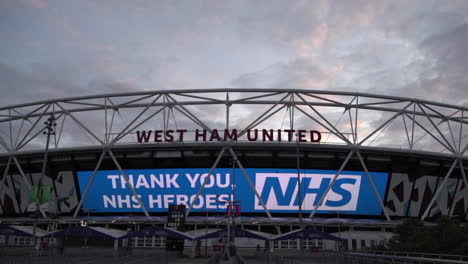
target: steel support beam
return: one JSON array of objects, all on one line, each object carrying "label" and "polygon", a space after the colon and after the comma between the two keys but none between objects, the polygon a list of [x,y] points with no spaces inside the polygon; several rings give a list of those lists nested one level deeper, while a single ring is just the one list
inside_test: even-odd
[{"label": "steel support beam", "polygon": [[441,191],[445,185],[448,179],[456,165],[458,161],[459,160],[454,160],[450,168],[447,173],[442,182],[439,186],[437,190],[423,214],[421,218],[421,219],[423,222],[428,215],[428,214]]},{"label": "steel support beam", "polygon": [[428,115],[426,111],[418,104],[418,106],[425,115],[426,117],[439,134],[442,139],[444,140],[447,145],[446,145],[451,152],[454,153],[456,152],[455,147],[453,147],[444,135],[440,130],[438,127],[432,120]]},{"label": "steel support beam", "polygon": [[366,136],[363,140],[358,143],[358,145],[361,145],[376,133],[385,126],[396,118],[404,112],[413,102],[408,103],[406,106],[391,117],[388,120],[382,124],[372,132]]},{"label": "steel support beam", "polygon": [[[350,145],[352,144],[336,127],[332,124],[322,115],[307,101],[299,94],[296,95],[305,103],[305,104],[309,106],[309,108],[313,110],[321,119],[327,123],[329,127],[326,126],[322,124],[317,120],[311,116],[309,114],[308,116],[316,122],[320,124],[331,132],[340,138],[342,138],[346,143]],[[296,106],[295,106],[297,109],[304,113],[306,112],[304,111]],[[333,133],[332,130],[336,131]]]},{"label": "steel support beam", "polygon": [[371,185],[375,195],[378,200],[381,207],[387,220],[390,221],[391,219],[381,198],[378,192],[374,182],[371,176],[370,175],[366,165],[359,151],[356,152],[356,153],[367,177]]},{"label": "steel support beam", "polygon": [[295,107],[295,108],[314,121],[325,128],[331,134],[332,134],[341,139],[348,145],[352,145],[351,141],[348,140],[341,132],[337,132],[333,129],[325,125],[321,122],[308,113],[306,112],[302,109],[296,106]]},{"label": "steel support beam", "polygon": [[13,157],[13,161],[15,162],[15,166],[16,165],[18,170],[26,185],[29,190],[31,189],[31,185],[27,179],[23,170],[22,169],[22,168],[17,159],[14,155]]},{"label": "steel support beam", "polygon": [[4,147],[7,152],[11,153],[11,150],[9,146],[8,148],[8,145],[4,139],[2,139],[4,138],[0,136],[0,145]]},{"label": "steel support beam", "polygon": [[458,160],[461,172],[461,173],[465,187],[465,190],[468,194],[468,182],[465,171],[462,159]]},{"label": "steel support beam", "polygon": [[7,164],[5,170],[3,174],[3,176],[0,187],[0,201],[2,208],[3,206],[3,199],[1,199],[3,196],[3,192],[2,192],[4,187],[6,178],[9,172],[9,170],[11,163],[12,160],[11,155],[8,159]]},{"label": "steel support beam", "polygon": [[461,149],[462,134],[463,128],[462,130],[463,126],[463,122],[462,122],[464,118],[464,111],[461,111],[460,124],[459,134],[458,143],[458,150],[460,153]]},{"label": "steel support beam", "polygon": [[[284,105],[276,110],[269,114],[269,112],[273,110],[279,103],[276,103],[265,111],[252,122],[248,125],[240,132],[238,136],[240,137],[246,133],[247,133],[248,130],[260,124],[265,120],[273,115],[285,107]],[[289,95],[290,94],[286,95],[280,99],[280,102],[283,102]]]},{"label": "steel support beam", "polygon": [[354,152],[354,150],[351,150],[343,162],[339,169],[334,176],[330,184],[325,191],[317,204],[311,213],[310,212],[309,218],[313,218],[316,213],[318,209],[322,204],[323,203],[325,198],[335,182],[347,164]]},{"label": "steel support beam", "polygon": [[413,122],[413,124],[416,124],[422,129],[429,135],[442,145],[443,147],[452,153],[454,153],[452,149],[439,139],[426,128],[421,124],[411,117],[412,116],[407,115],[407,117],[411,119]]},{"label": "steel support beam", "polygon": [[[27,179],[27,178],[19,162],[15,156],[13,156],[13,161],[14,161],[21,176],[29,191],[31,190],[31,185]],[[39,210],[42,216],[42,217],[46,218],[47,217],[44,211],[39,207]]]},{"label": "steel support beam", "polygon": [[130,183],[128,179],[128,178],[111,150],[107,150],[107,151],[121,174],[124,178],[129,188],[133,194],[135,198],[138,202],[143,211],[147,218],[150,218],[150,216],[146,208],[142,202],[140,198],[133,187]]},{"label": "steel support beam", "polygon": [[82,195],[78,205],[77,206],[73,215],[73,219],[74,217],[75,219],[78,214],[79,210],[80,210],[84,200],[86,199],[88,192],[94,180],[96,174],[99,169],[106,152],[104,151],[103,151],[100,156],[98,160],[97,164],[87,185],[85,190]]},{"label": "steel support beam", "polygon": [[[22,139],[17,145],[16,143],[14,148],[16,152],[18,150],[21,148],[17,146],[21,146],[23,143],[27,138],[34,128],[36,128],[37,123],[40,121],[45,114],[50,108],[51,105],[47,105],[47,106],[45,109],[31,126],[29,130],[26,133]],[[39,133],[40,133],[45,129],[41,129]],[[33,138],[38,134],[38,132],[36,135],[31,138]]]},{"label": "steel support beam", "polygon": [[163,107],[161,108],[149,116],[147,117],[143,120],[133,127],[127,132],[123,134],[121,133],[116,137],[114,139],[111,143],[112,144],[114,144],[119,140],[130,133],[135,129],[139,127],[141,125],[148,121],[148,120],[152,118],[158,114],[162,111],[166,109],[166,107]]},{"label": "steel support beam", "polygon": [[230,100],[231,104],[236,104],[249,101],[253,101],[254,99],[263,98],[267,97],[281,94],[283,92],[275,92],[273,93],[268,93],[256,96],[246,97],[234,100]]},{"label": "steel support beam", "polygon": [[171,99],[176,105],[180,107],[183,111],[182,111],[176,107],[175,108],[184,115],[193,121],[197,124],[211,133],[212,129],[208,126],[192,113],[189,111],[181,104],[168,94],[167,93],[167,98]]},{"label": "steel support beam", "polygon": [[[272,220],[272,216],[267,207],[265,203],[257,191],[250,178],[243,167],[237,156],[231,147],[229,147],[229,150],[235,162],[241,171],[243,175],[247,181],[250,187],[254,192],[258,200],[261,204],[270,221],[273,222]],[[275,224],[276,229],[279,234],[281,233],[278,226],[276,225]]]},{"label": "steel support beam", "polygon": [[190,203],[189,207],[186,212],[186,216],[188,216],[192,209],[194,204],[197,200],[202,191],[203,191],[206,184],[211,177],[214,170],[216,169],[219,162],[223,156],[225,151],[225,148],[223,147],[217,157],[208,174],[203,183],[200,187],[197,193],[192,201],[189,201]]},{"label": "steel support beam", "polygon": [[[152,106],[153,106],[156,101],[162,96],[160,95],[159,95],[149,104],[124,128],[114,139],[111,143],[112,144],[119,140],[139,126],[136,126],[129,130],[128,129]],[[164,110],[164,107],[163,108]]]},{"label": "steel support beam", "polygon": [[69,111],[63,107],[57,102],[56,105],[63,111],[72,119],[88,133],[93,137],[102,145],[104,145],[104,142],[92,132],[80,121],[69,112],[71,111]]}]

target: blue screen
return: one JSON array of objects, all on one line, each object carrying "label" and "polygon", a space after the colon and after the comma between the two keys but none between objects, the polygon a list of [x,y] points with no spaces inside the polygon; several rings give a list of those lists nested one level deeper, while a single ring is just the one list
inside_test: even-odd
[{"label": "blue screen", "polygon": [[[245,176],[240,169],[224,168],[215,169],[211,177],[208,177],[209,168],[193,168],[191,169],[152,169],[124,170],[126,176],[143,204],[149,212],[167,212],[169,205],[174,204],[184,204],[189,205],[207,177],[207,181],[204,189],[194,204],[192,211],[215,211],[224,212],[226,208],[226,201],[231,200],[239,201],[242,212],[264,212],[261,200],[272,213],[294,213],[298,212],[300,200],[303,212],[311,212],[315,207],[330,185],[337,171],[329,170],[300,170],[300,196],[298,192],[298,173],[296,169],[245,169]],[[382,211],[371,185],[365,173],[357,171],[342,171],[330,189],[319,208],[318,213],[336,213],[364,215],[380,215]],[[83,209],[94,210],[98,212],[142,212],[141,206],[122,175],[116,170],[109,170],[97,172],[83,204]],[[384,196],[388,177],[388,173],[369,172],[371,177],[382,200]],[[77,173],[80,190],[82,196],[92,176],[92,171],[82,171]],[[251,185],[246,177],[250,178]]]}]

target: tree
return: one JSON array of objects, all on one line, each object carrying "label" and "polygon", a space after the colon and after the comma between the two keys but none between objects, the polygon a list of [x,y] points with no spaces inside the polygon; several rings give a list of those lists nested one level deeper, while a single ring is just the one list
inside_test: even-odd
[{"label": "tree", "polygon": [[430,227],[424,226],[424,223],[418,219],[408,219],[396,228],[394,235],[388,242],[388,249],[394,251],[416,252],[450,254],[466,254],[468,251],[468,228],[460,224],[460,222],[445,216],[441,216],[436,222],[436,226]]}]

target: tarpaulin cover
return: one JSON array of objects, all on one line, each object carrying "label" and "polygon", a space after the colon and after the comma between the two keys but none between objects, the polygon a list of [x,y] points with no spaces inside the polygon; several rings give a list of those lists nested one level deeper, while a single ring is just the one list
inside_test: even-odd
[{"label": "tarpaulin cover", "polygon": [[308,228],[310,229],[300,229],[292,231],[288,233],[282,234],[271,239],[274,240],[279,240],[300,239],[319,239],[330,240],[334,240],[336,241],[341,239],[337,237],[327,233],[322,232],[312,228]]},{"label": "tarpaulin cover", "polygon": [[97,237],[111,239],[115,239],[120,237],[125,233],[119,234],[117,235],[112,232],[108,232],[104,229],[106,228],[93,227],[73,226],[64,229],[58,230],[54,232],[49,233],[43,237],[46,237],[44,238],[51,237],[68,237],[66,236],[75,237]]},{"label": "tarpaulin cover", "polygon": [[[253,233],[248,230],[235,227],[237,228],[231,228],[231,234],[232,234],[236,237],[244,237],[262,240],[266,240],[270,239],[266,237],[258,234]],[[228,229],[224,228],[214,232],[208,233],[208,234],[197,237],[195,238],[198,239],[206,239],[213,238],[226,237],[228,233]]]},{"label": "tarpaulin cover", "polygon": [[[0,235],[11,235],[16,236],[31,237],[35,236],[32,234],[34,233],[33,228],[34,227],[29,226],[25,226],[5,225],[0,225]],[[40,237],[44,235],[44,231],[42,229],[36,228],[36,236]]]},{"label": "tarpaulin cover", "polygon": [[156,226],[151,226],[128,234],[120,238],[124,239],[136,237],[155,236],[166,237],[178,239],[193,240],[194,238],[185,234],[182,232],[175,230],[167,228]]}]

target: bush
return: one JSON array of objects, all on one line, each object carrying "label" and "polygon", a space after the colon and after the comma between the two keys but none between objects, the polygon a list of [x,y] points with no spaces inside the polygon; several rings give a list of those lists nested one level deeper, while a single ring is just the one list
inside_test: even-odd
[{"label": "bush", "polygon": [[466,254],[468,251],[468,229],[466,226],[462,226],[458,221],[444,216],[441,216],[436,222],[435,227],[425,227],[423,222],[418,219],[407,219],[406,221],[396,228],[394,235],[387,243],[387,248],[392,251],[415,252],[437,253],[446,254]]}]

